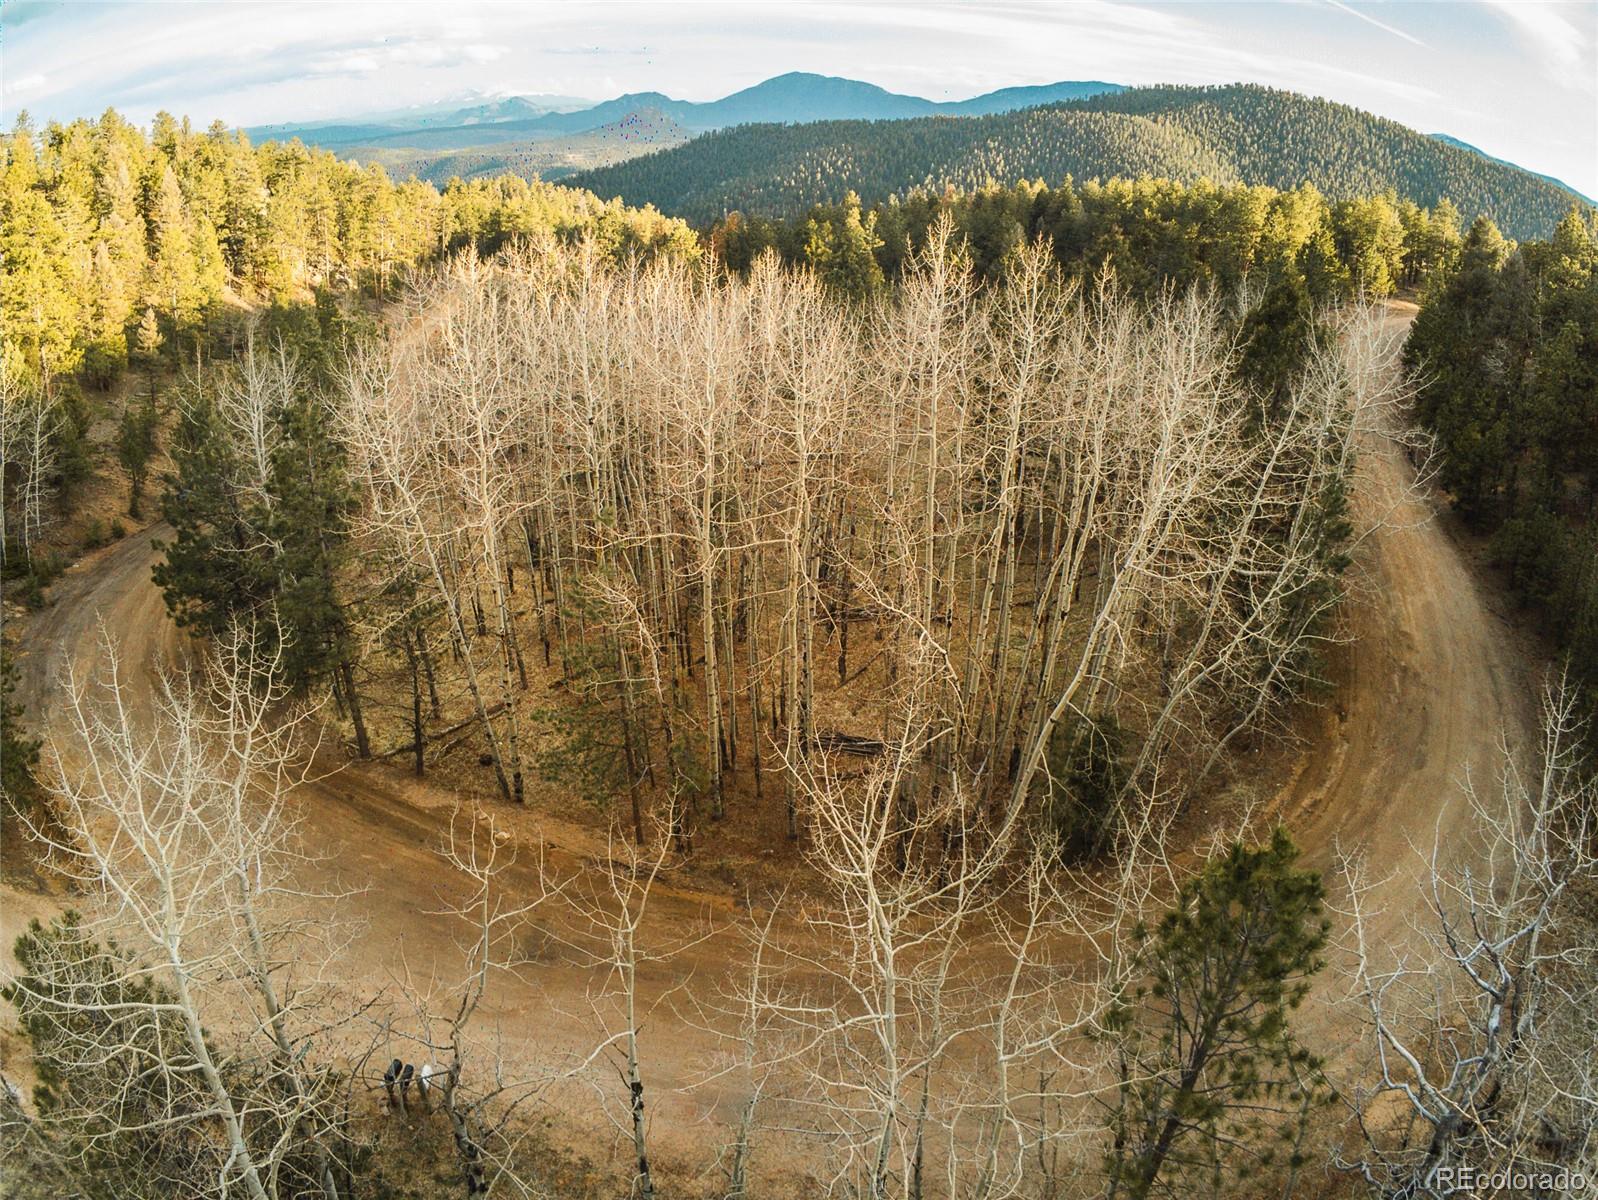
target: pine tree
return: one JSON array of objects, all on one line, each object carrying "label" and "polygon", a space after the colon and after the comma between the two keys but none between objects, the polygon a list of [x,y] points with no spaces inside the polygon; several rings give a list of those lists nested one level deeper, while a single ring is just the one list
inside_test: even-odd
[{"label": "pine tree", "polygon": [[1324,334],[1316,315],[1309,289],[1301,276],[1295,271],[1281,275],[1269,285],[1259,304],[1250,310],[1242,322],[1240,337],[1242,350],[1238,365],[1239,375],[1274,407],[1282,404],[1301,373],[1304,364]]},{"label": "pine tree", "polygon": [[88,314],[83,364],[87,380],[102,390],[108,389],[127,364],[127,338],[125,324],[129,312],[125,286],[118,272],[108,243],[103,239],[96,242],[93,253]]},{"label": "pine tree", "polygon": [[39,802],[41,793],[35,774],[39,760],[40,742],[27,734],[20,723],[24,714],[21,706],[13,699],[16,683],[16,670],[4,647],[0,644],[0,798],[15,811],[26,812]]},{"label": "pine tree", "polygon": [[128,515],[137,520],[141,515],[140,506],[149,464],[157,448],[159,416],[153,391],[138,403],[130,399],[124,410],[117,433],[116,446],[118,460],[129,476],[130,492]]},{"label": "pine tree", "polygon": [[161,507],[162,518],[173,527],[172,540],[155,545],[164,558],[153,570],[154,581],[162,589],[166,605],[179,625],[213,636],[226,631],[235,618],[267,623],[275,586],[272,546],[263,529],[264,517],[238,484],[243,471],[210,398],[202,391],[185,401],[170,443],[174,472],[169,476]]},{"label": "pine tree", "polygon": [[188,324],[197,316],[200,300],[200,266],[197,261],[195,231],[187,213],[176,174],[169,162],[159,166],[159,176],[152,182],[148,214],[150,257],[147,291],[178,327]]},{"label": "pine tree", "polygon": [[1500,475],[1507,460],[1508,431],[1488,355],[1494,312],[1500,309],[1498,283],[1509,250],[1495,226],[1484,218],[1476,220],[1463,242],[1457,266],[1437,284],[1413,324],[1406,348],[1406,360],[1421,381],[1417,406],[1422,421],[1434,429],[1443,455],[1441,481],[1454,495],[1460,510],[1472,521],[1486,520],[1493,506]]},{"label": "pine tree", "polygon": [[370,748],[354,671],[354,642],[338,588],[338,576],[346,549],[349,516],[355,500],[344,474],[342,452],[329,433],[330,416],[324,399],[309,387],[293,398],[282,414],[283,436],[275,452],[270,483],[273,499],[269,534],[278,551],[272,562],[276,613],[284,644],[284,676],[289,688],[302,691],[319,681],[328,681],[351,716],[360,757],[370,757]]},{"label": "pine tree", "polygon": [[[117,943],[96,941],[77,912],[70,910],[47,925],[34,918],[15,942],[13,981],[2,993],[14,1009],[39,1077],[32,1098],[42,1119],[36,1132],[45,1142],[45,1157],[58,1192],[91,1200],[153,1200],[171,1194],[173,1179],[194,1178],[212,1168],[201,1138],[173,1136],[171,1129],[179,1121],[197,1122],[210,1106],[185,1047],[184,1028],[168,987]],[[89,1043],[100,1050],[90,1057],[81,1051]],[[84,995],[92,995],[98,1003],[84,1004]],[[13,1166],[7,1178],[21,1174]]]},{"label": "pine tree", "polygon": [[1107,1162],[1109,1199],[1181,1193],[1181,1179],[1191,1170],[1213,1171],[1221,1159],[1245,1172],[1250,1162],[1277,1162],[1278,1144],[1291,1146],[1299,1122],[1322,1093],[1319,1060],[1295,1042],[1288,1019],[1308,993],[1311,978],[1320,968],[1330,926],[1322,911],[1323,888],[1317,873],[1297,868],[1298,851],[1280,827],[1264,847],[1235,844],[1181,889],[1176,902],[1153,929],[1139,926],[1136,936],[1137,987],[1116,1006],[1108,1022],[1117,1047],[1121,1078],[1109,1124],[1115,1139]]},{"label": "pine tree", "polygon": [[0,326],[8,343],[16,348],[18,362],[39,381],[49,395],[55,378],[76,368],[82,352],[77,342],[82,314],[67,230],[41,186],[32,133],[24,114],[5,149],[6,165],[0,176]]}]

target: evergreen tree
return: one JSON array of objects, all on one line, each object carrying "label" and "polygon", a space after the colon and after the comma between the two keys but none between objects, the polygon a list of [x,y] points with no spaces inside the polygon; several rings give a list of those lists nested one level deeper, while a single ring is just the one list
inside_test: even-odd
[{"label": "evergreen tree", "polygon": [[11,661],[4,647],[0,644],[0,798],[14,810],[27,812],[39,801],[40,790],[35,774],[39,760],[40,743],[25,732],[20,723],[24,714],[21,706],[13,699],[16,683],[15,664]]},{"label": "evergreen tree", "polygon": [[128,475],[130,486],[128,515],[137,520],[141,515],[140,506],[149,464],[157,448],[159,417],[153,391],[138,403],[130,399],[124,410],[117,433],[116,446],[118,460]]},{"label": "evergreen tree", "polygon": [[176,175],[169,162],[158,166],[159,176],[151,182],[147,218],[150,242],[150,262],[146,290],[178,328],[189,323],[197,316],[200,298],[201,276],[196,256],[195,232],[189,220]]},{"label": "evergreen tree", "polygon": [[862,218],[859,198],[851,193],[832,217],[819,212],[806,221],[804,260],[837,293],[852,300],[863,301],[877,294],[883,286],[884,277],[873,253],[883,243],[875,236],[873,215]]},{"label": "evergreen tree", "polygon": [[267,622],[274,590],[273,548],[257,506],[241,486],[242,466],[210,396],[202,389],[183,403],[170,445],[174,472],[168,477],[160,512],[173,529],[172,539],[155,547],[163,556],[152,575],[178,625],[209,635],[222,634],[237,616]]},{"label": "evergreen tree", "polygon": [[6,148],[6,162],[0,174],[0,326],[21,367],[32,374],[49,394],[54,378],[76,368],[82,352],[77,343],[81,315],[68,232],[41,186],[32,134],[23,114]]},{"label": "evergreen tree", "polygon": [[1297,867],[1298,851],[1280,827],[1267,845],[1253,849],[1237,843],[1181,888],[1175,904],[1154,927],[1137,929],[1137,985],[1112,1012],[1109,1026],[1116,1041],[1121,1080],[1109,1123],[1114,1139],[1108,1162],[1108,1198],[1181,1194],[1192,1172],[1212,1173],[1225,1165],[1242,1173],[1291,1154],[1299,1123],[1322,1092],[1319,1060],[1295,1042],[1288,1018],[1308,993],[1311,978],[1322,966],[1329,925],[1322,908],[1323,889],[1317,874]]},{"label": "evergreen tree", "polygon": [[1413,325],[1406,351],[1407,361],[1420,380],[1417,409],[1422,420],[1435,430],[1443,456],[1442,483],[1453,492],[1462,511],[1473,520],[1485,520],[1506,458],[1508,434],[1487,350],[1497,298],[1499,275],[1509,251],[1496,227],[1484,218],[1475,222],[1464,240],[1457,266],[1433,291]]},{"label": "evergreen tree", "polygon": [[[15,980],[3,993],[15,1008],[39,1078],[32,1098],[40,1116],[46,1155],[57,1184],[91,1200],[154,1200],[171,1195],[173,1182],[207,1170],[207,1157],[194,1138],[168,1132],[169,1123],[207,1110],[210,1106],[195,1072],[193,1088],[174,1092],[171,1081],[185,1079],[186,1039],[176,1005],[164,1013],[159,1006],[171,1004],[171,994],[119,946],[97,942],[84,930],[80,915],[70,911],[46,925],[34,919],[15,942]],[[86,1070],[82,1047],[93,1042],[103,1048]],[[79,1001],[83,995],[96,998],[92,1007]]]},{"label": "evergreen tree", "polygon": [[1239,375],[1272,407],[1280,406],[1299,377],[1304,364],[1318,343],[1326,334],[1317,317],[1307,284],[1297,272],[1285,273],[1270,284],[1261,299],[1243,318],[1240,336],[1242,349],[1238,364]]},{"label": "evergreen tree", "polygon": [[1493,553],[1518,597],[1540,618],[1598,707],[1598,597],[1598,579],[1591,530],[1598,502],[1598,255],[1593,216],[1573,207],[1548,242],[1510,246],[1489,221],[1477,220],[1425,295],[1405,352],[1419,382],[1418,415],[1435,435],[1441,459],[1440,477],[1464,517],[1492,535]]},{"label": "evergreen tree", "polygon": [[1370,297],[1387,296],[1394,291],[1403,272],[1405,230],[1398,213],[1395,197],[1388,195],[1371,198],[1347,200],[1334,206],[1332,221],[1339,257],[1348,267],[1351,283],[1355,291]]},{"label": "evergreen tree", "polygon": [[317,314],[302,308],[272,310],[262,335],[276,341],[292,363],[284,404],[272,417],[276,425],[265,479],[245,487],[244,458],[230,431],[221,424],[213,400],[203,391],[186,403],[171,445],[175,473],[169,480],[162,513],[175,532],[154,575],[177,622],[214,635],[238,620],[252,623],[262,650],[280,650],[284,683],[298,694],[327,683],[354,726],[359,754],[371,753],[355,675],[355,646],[338,582],[347,550],[349,516],[355,501],[345,475],[343,452],[331,433],[332,416],[323,389],[332,367],[328,334],[343,325],[335,305],[323,305]]},{"label": "evergreen tree", "polygon": [[289,687],[302,692],[317,681],[327,681],[350,714],[361,758],[371,753],[354,672],[354,646],[345,609],[338,592],[338,578],[346,550],[349,516],[355,501],[344,474],[342,450],[329,434],[330,416],[324,398],[309,387],[293,398],[282,414],[282,437],[274,453],[270,485],[273,499],[268,534],[278,550],[273,560],[275,615],[284,645],[284,677]]},{"label": "evergreen tree", "polygon": [[123,282],[119,275],[107,240],[95,242],[83,363],[84,373],[89,382],[103,390],[108,389],[127,364],[127,339],[125,325],[128,313],[128,304]]}]

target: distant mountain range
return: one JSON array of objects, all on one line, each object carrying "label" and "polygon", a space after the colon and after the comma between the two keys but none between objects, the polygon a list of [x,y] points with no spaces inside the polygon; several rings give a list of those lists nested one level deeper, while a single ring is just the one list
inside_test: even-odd
[{"label": "distant mountain range", "polygon": [[346,118],[290,122],[246,127],[244,131],[253,141],[273,140],[288,141],[297,137],[305,143],[329,148],[410,131],[442,127],[461,127],[531,118],[554,112],[564,112],[593,106],[591,101],[574,97],[543,95],[490,96],[474,93],[436,102]]},{"label": "distant mountain range", "polygon": [[799,125],[727,127],[674,148],[569,177],[568,183],[705,224],[734,209],[752,214],[788,216],[855,191],[867,204],[923,186],[1013,184],[1022,180],[1154,175],[1191,182],[1202,178],[1292,188],[1309,181],[1335,200],[1388,191],[1428,207],[1447,197],[1468,221],[1486,214],[1513,238],[1545,237],[1578,196],[1562,184],[1352,107],[1253,85],[1238,86],[1118,88],[1064,103],[956,120],[936,116],[884,121],[830,121]]},{"label": "distant mountain range", "polygon": [[505,174],[556,179],[582,169],[613,164],[652,151],[679,145],[696,136],[670,117],[654,109],[640,109],[594,129],[548,139],[514,141],[452,151],[421,151],[389,146],[368,149],[365,154],[397,176],[413,175],[441,186],[454,176],[462,179]]},{"label": "distant mountain range", "polygon": [[935,115],[983,115],[1121,91],[1121,85],[1093,80],[1007,88],[961,101],[941,102],[891,92],[867,82],[793,71],[712,102],[679,101],[658,92],[629,93],[597,104],[559,96],[516,96],[369,115],[356,120],[277,124],[247,128],[251,140],[300,140],[329,149],[377,144],[408,145],[441,150],[588,132],[645,111],[661,114],[687,130],[702,132],[748,123],[799,123],[845,119],[897,119]]}]

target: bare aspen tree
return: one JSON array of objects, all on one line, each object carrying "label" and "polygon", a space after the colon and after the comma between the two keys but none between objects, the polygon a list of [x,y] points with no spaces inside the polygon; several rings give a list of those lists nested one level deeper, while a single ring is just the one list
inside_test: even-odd
[{"label": "bare aspen tree", "polygon": [[[591,874],[586,891],[572,891],[572,903],[592,945],[591,962],[600,976],[587,998],[593,1019],[601,1030],[601,1039],[573,1071],[585,1075],[600,1099],[603,1116],[631,1146],[633,1165],[632,1186],[641,1197],[657,1196],[656,1174],[649,1153],[651,1091],[646,1093],[647,1070],[641,1035],[646,1015],[666,997],[647,998],[641,986],[640,971],[665,960],[680,947],[680,937],[669,947],[649,938],[644,929],[652,893],[667,862],[674,819],[663,813],[641,848],[614,834],[608,841],[606,857]],[[615,1102],[615,1083],[601,1078],[603,1067],[613,1071],[622,1088],[621,1104]]]},{"label": "bare aspen tree", "polygon": [[459,808],[455,809],[440,853],[457,874],[465,891],[446,898],[442,914],[456,919],[465,933],[459,940],[463,964],[459,979],[447,985],[431,984],[424,989],[407,979],[405,988],[417,1028],[405,1041],[425,1054],[418,1097],[425,1110],[441,1109],[448,1123],[465,1196],[486,1195],[500,1186],[531,1195],[516,1158],[523,1136],[515,1122],[519,1109],[548,1083],[548,1075],[529,1063],[507,1061],[498,1034],[480,1029],[479,1013],[497,978],[522,972],[528,965],[526,946],[538,932],[533,915],[561,891],[545,872],[542,859],[522,865],[515,840],[483,811],[470,818]]},{"label": "bare aspen tree", "polygon": [[486,268],[472,255],[458,261],[459,284],[445,310],[439,352],[422,357],[421,401],[435,406],[444,419],[434,430],[445,439],[436,449],[446,498],[459,504],[473,557],[487,579],[495,606],[499,652],[496,657],[505,724],[511,795],[517,802],[524,799],[524,777],[512,669],[516,637],[510,609],[504,548],[509,531],[520,523],[512,485],[512,461],[519,432],[520,410],[530,381],[512,356],[514,347],[506,344],[499,322],[499,306],[504,302],[498,290],[479,276]]},{"label": "bare aspen tree", "polygon": [[267,347],[257,345],[258,330],[253,322],[246,328],[244,348],[232,366],[214,374],[213,401],[221,424],[238,455],[243,468],[241,479],[236,481],[242,493],[255,501],[263,512],[270,514],[273,500],[270,484],[273,454],[282,440],[281,416],[304,384],[303,369],[297,356],[279,336]]},{"label": "bare aspen tree", "polygon": [[782,909],[782,897],[776,899],[763,922],[753,922],[746,932],[748,975],[737,995],[737,1038],[734,1065],[745,1093],[727,1155],[727,1200],[743,1200],[750,1192],[749,1176],[760,1106],[771,1083],[772,1069],[768,1056],[770,1047],[764,1046],[774,997],[772,936],[774,923]]},{"label": "bare aspen tree", "polygon": [[842,416],[857,348],[849,343],[837,314],[817,292],[814,281],[782,281],[774,255],[758,264],[752,285],[758,293],[756,337],[768,361],[763,392],[765,419],[758,427],[766,437],[754,460],[766,465],[766,490],[759,501],[780,561],[781,616],[774,642],[781,664],[779,689],[782,712],[785,814],[789,839],[799,837],[800,776],[814,739],[815,629],[818,607],[816,526],[832,481],[836,482],[846,435]]},{"label": "bare aspen tree", "polygon": [[1365,308],[1339,313],[1334,331],[1311,347],[1304,369],[1276,410],[1259,412],[1245,476],[1226,494],[1227,509],[1217,511],[1206,595],[1184,605],[1179,646],[1161,647],[1159,703],[1128,781],[1136,785],[1167,747],[1173,730],[1209,733],[1198,778],[1205,776],[1235,737],[1253,727],[1315,678],[1317,653],[1338,636],[1331,618],[1340,597],[1338,525],[1349,521],[1341,511],[1351,487],[1357,446],[1386,427],[1405,394],[1396,365],[1396,343],[1381,334],[1380,315]]},{"label": "bare aspen tree", "polygon": [[33,548],[45,529],[48,486],[56,460],[56,440],[62,416],[43,391],[28,384],[8,357],[0,355],[0,476],[6,483],[3,515],[7,545],[15,537],[25,558],[31,562]]},{"label": "bare aspen tree", "polygon": [[705,280],[682,279],[655,312],[663,325],[655,335],[663,353],[652,383],[663,407],[666,459],[658,464],[663,484],[672,490],[673,524],[685,531],[690,575],[697,583],[703,702],[705,721],[704,760],[713,819],[724,815],[727,748],[722,672],[726,655],[718,653],[728,552],[727,537],[732,426],[747,356],[743,342],[746,330],[744,289],[718,288],[708,276]]},{"label": "bare aspen tree", "polygon": [[1136,651],[1135,626],[1139,616],[1193,584],[1216,515],[1212,500],[1238,471],[1240,411],[1225,402],[1230,385],[1213,308],[1196,296],[1162,302],[1144,317],[1111,293],[1101,293],[1093,310],[1083,314],[1087,329],[1086,435],[1062,429],[1070,457],[1064,467],[1074,482],[1071,506],[1078,519],[1067,526],[1079,570],[1091,553],[1097,577],[1079,637],[1064,641],[1075,619],[1077,580],[1067,576],[1051,582],[1054,606],[1040,650],[1043,693],[1031,715],[1023,720],[1021,746],[1009,803],[1024,805],[1055,732],[1068,715],[1090,713],[1111,699],[1112,672]]},{"label": "bare aspen tree", "polygon": [[[960,824],[973,809],[953,786],[937,808],[927,803],[912,809],[897,799],[924,761],[930,733],[942,728],[913,703],[903,710],[892,747],[858,782],[840,780],[822,759],[811,759],[802,776],[813,824],[812,859],[829,891],[828,903],[808,911],[812,950],[792,948],[790,958],[824,980],[810,999],[781,1008],[812,1082],[805,1102],[820,1135],[835,1151],[831,1189],[877,1197],[900,1196],[917,1199],[927,1194],[929,1147],[942,1130],[934,1099],[946,1054],[966,1025],[952,1003],[969,927],[993,904],[999,891],[990,885],[1008,857],[1016,824],[1008,822],[978,839]],[[962,836],[942,838],[952,823]]]},{"label": "bare aspen tree", "polygon": [[[282,694],[241,635],[234,635],[201,686],[180,675],[163,678],[149,724],[139,721],[113,645],[106,642],[104,675],[91,684],[75,679],[68,700],[69,730],[51,740],[61,769],[57,795],[63,834],[37,829],[59,867],[97,902],[87,934],[126,948],[119,969],[99,972],[100,987],[83,994],[40,988],[24,991],[22,1003],[45,1017],[92,1009],[131,1013],[135,1020],[178,1029],[183,1037],[148,1065],[176,1096],[191,1095],[160,1118],[174,1128],[213,1128],[221,1134],[204,1185],[215,1196],[240,1189],[255,1198],[287,1194],[289,1156],[309,1154],[320,1192],[331,1200],[338,1195],[330,1151],[338,1136],[330,1096],[306,1056],[311,1035],[296,1026],[311,1014],[278,983],[289,962],[282,942],[305,928],[288,910],[310,899],[291,885],[293,823],[283,801],[294,781],[291,727],[278,723]],[[212,1039],[211,1027],[228,995],[243,995],[256,1028],[231,1042]],[[110,1051],[91,1036],[72,1050],[91,1059]],[[253,1048],[252,1037],[265,1037],[265,1049]]]},{"label": "bare aspen tree", "polygon": [[[474,705],[486,737],[499,790],[506,800],[518,795],[490,709],[462,600],[462,560],[473,544],[498,546],[498,533],[482,523],[493,515],[503,482],[492,475],[493,464],[479,455],[474,465],[450,462],[451,451],[480,452],[491,429],[460,423],[440,405],[430,404],[418,381],[426,376],[426,356],[405,339],[394,339],[388,349],[360,356],[352,362],[346,378],[345,438],[352,454],[352,467],[364,477],[370,502],[365,516],[369,533],[393,545],[400,557],[430,582],[446,615]],[[465,483],[477,489],[478,510],[468,515],[450,477],[458,469]],[[503,703],[510,690],[502,645],[500,676]],[[482,333],[481,324],[469,321],[461,338]],[[491,414],[479,412],[480,421],[492,421]],[[457,444],[452,434],[461,433],[464,444]]]},{"label": "bare aspen tree", "polygon": [[1342,1153],[1342,1165],[1362,1176],[1375,1195],[1432,1197],[1468,1190],[1501,1171],[1526,1177],[1508,1191],[1560,1195],[1559,1178],[1592,1170],[1598,1150],[1598,944],[1579,897],[1598,881],[1592,836],[1598,790],[1592,780],[1575,691],[1561,679],[1544,696],[1541,742],[1526,765],[1506,746],[1498,784],[1489,792],[1467,779],[1462,800],[1478,842],[1453,862],[1436,849],[1425,852],[1420,883],[1425,911],[1414,946],[1378,945],[1369,933],[1371,888],[1356,859],[1347,862],[1355,960],[1350,982],[1368,1028],[1374,1059],[1345,1092],[1357,1123],[1360,1139]]},{"label": "bare aspen tree", "polygon": [[[979,990],[967,1045],[975,1047],[946,1102],[950,1126],[944,1194],[982,1200],[1032,1194],[1046,1195],[1058,1171],[1054,1165],[1078,1128],[1055,1122],[1055,1112],[1067,1104],[1089,1116],[1086,1099],[1093,1095],[1099,1074],[1090,1035],[1108,997],[1118,990],[1115,909],[1101,910],[1091,888],[1067,896],[1072,880],[1050,848],[1040,845],[1030,853],[1018,882],[980,927],[980,938],[994,953],[982,957],[986,985]],[[1092,955],[1081,956],[1083,946],[1095,947]]]}]

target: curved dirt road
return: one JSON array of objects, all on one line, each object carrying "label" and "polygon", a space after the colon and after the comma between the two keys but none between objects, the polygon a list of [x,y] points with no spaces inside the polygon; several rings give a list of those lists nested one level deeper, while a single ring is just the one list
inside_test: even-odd
[{"label": "curved dirt road", "polygon": [[[1335,846],[1366,850],[1373,876],[1412,879],[1412,843],[1430,843],[1444,810],[1456,804],[1464,771],[1490,779],[1502,735],[1519,740],[1527,734],[1532,683],[1513,635],[1435,516],[1430,500],[1410,493],[1411,471],[1399,446],[1379,437],[1363,453],[1359,502],[1365,515],[1385,514],[1385,524],[1360,549],[1346,617],[1353,640],[1338,653],[1339,690],[1317,719],[1297,772],[1277,800],[1277,810],[1317,865],[1329,866]],[[397,768],[346,766],[294,794],[320,856],[308,869],[307,886],[329,890],[363,888],[356,907],[363,927],[339,956],[338,969],[353,991],[390,979],[402,960],[415,977],[453,975],[459,960],[451,924],[436,914],[437,894],[454,887],[454,876],[437,854],[454,803],[450,794],[421,784]],[[53,605],[34,619],[19,650],[20,697],[42,728],[57,720],[66,670],[91,671],[101,657],[101,624],[117,639],[126,671],[150,673],[179,653],[182,643],[149,576],[160,527],[130,537],[74,566],[52,589]],[[523,977],[504,977],[485,1016],[529,1031],[543,1050],[585,1051],[597,1041],[587,999],[603,975],[557,948]],[[714,1040],[667,1006],[653,1015],[648,1051],[662,1079],[686,1080]],[[673,880],[652,903],[657,928],[675,933],[730,910],[727,900],[676,886]],[[602,849],[578,826],[555,832],[525,811],[506,817],[524,844],[559,836],[549,852],[568,869]],[[646,984],[657,995],[690,973],[713,977],[725,970],[724,943],[713,937],[666,966],[652,966]],[[700,1158],[704,1131],[694,1129],[707,1103],[726,1097],[658,1094],[660,1127],[681,1130],[683,1152]],[[1389,904],[1391,932],[1398,933],[1411,906]],[[1407,321],[1408,313],[1394,307],[1392,321]],[[1456,820],[1444,832],[1464,832]]]},{"label": "curved dirt road", "polygon": [[[450,1009],[462,968],[462,924],[439,913],[442,899],[463,894],[460,877],[439,855],[458,804],[450,792],[421,783],[399,768],[343,765],[333,751],[316,767],[321,777],[296,787],[291,798],[307,858],[296,867],[294,885],[319,896],[359,893],[340,902],[341,922],[331,957],[313,952],[307,960],[351,1009],[384,989],[401,1024],[411,1011],[398,986],[402,978],[423,990],[437,986],[438,1009]],[[62,701],[72,675],[92,678],[105,660],[103,636],[111,635],[136,721],[148,720],[159,672],[183,657],[186,639],[170,620],[150,571],[159,558],[152,544],[171,530],[158,524],[84,558],[53,584],[50,607],[35,616],[17,650],[18,696],[40,732],[69,736]],[[533,957],[531,968],[497,975],[476,1019],[480,1034],[499,1026],[526,1046],[525,1063],[546,1075],[591,1053],[604,1036],[593,1007],[608,984],[607,972],[570,944],[584,937],[569,915],[541,923],[536,920],[520,949]],[[714,1087],[682,1092],[718,1048],[714,1036],[674,1016],[668,1004],[646,1017],[646,1047],[659,1129],[657,1158],[702,1163],[702,1120],[708,1107],[734,1103]],[[638,970],[641,995],[666,996],[690,975],[718,974],[725,961],[724,944],[713,931],[727,927],[731,903],[698,891],[665,872],[651,895],[645,940],[663,948],[708,935],[668,963],[644,962]],[[535,895],[538,885],[536,866],[541,839],[546,863],[553,878],[575,879],[581,896],[595,877],[581,868],[605,848],[579,827],[549,828],[530,811],[495,806],[494,820],[514,832],[521,858],[499,880],[507,895]],[[66,899],[35,892],[19,864],[0,891],[0,937],[6,946],[27,918],[57,912]],[[583,1082],[553,1094],[557,1100],[591,1107],[595,1099]],[[603,1161],[612,1148],[594,1144],[591,1124],[587,1143],[572,1148],[588,1159]],[[618,1141],[613,1150],[625,1161],[632,1151]],[[414,1051],[397,1042],[391,1051],[409,1057]],[[351,1044],[358,1051],[367,1032],[356,1032]]]}]

